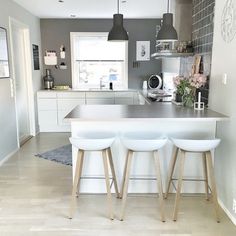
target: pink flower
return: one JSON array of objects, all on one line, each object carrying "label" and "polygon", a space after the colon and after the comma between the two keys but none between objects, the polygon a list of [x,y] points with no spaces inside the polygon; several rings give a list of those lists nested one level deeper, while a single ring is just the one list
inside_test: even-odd
[{"label": "pink flower", "polygon": [[205,75],[201,74],[194,74],[193,76],[189,78],[191,86],[197,88],[199,88],[205,85],[207,81],[207,77]]}]

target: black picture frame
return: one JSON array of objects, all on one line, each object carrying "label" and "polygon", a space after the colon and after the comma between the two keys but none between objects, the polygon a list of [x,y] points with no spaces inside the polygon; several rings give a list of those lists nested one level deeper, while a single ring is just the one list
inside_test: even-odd
[{"label": "black picture frame", "polygon": [[39,53],[39,46],[34,44],[32,44],[33,52],[33,60],[34,70],[40,70],[40,66]]}]

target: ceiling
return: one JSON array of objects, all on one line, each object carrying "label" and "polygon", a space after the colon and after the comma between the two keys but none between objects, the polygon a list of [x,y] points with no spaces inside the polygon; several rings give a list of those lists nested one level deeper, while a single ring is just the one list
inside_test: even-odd
[{"label": "ceiling", "polygon": [[[33,14],[41,18],[71,18],[71,15],[75,15],[74,18],[112,18],[112,15],[117,12],[117,0],[64,0],[64,2],[60,3],[59,0],[13,0],[17,3],[26,9]],[[120,0],[120,13],[124,14],[124,18],[160,18],[167,9],[167,0]]]}]

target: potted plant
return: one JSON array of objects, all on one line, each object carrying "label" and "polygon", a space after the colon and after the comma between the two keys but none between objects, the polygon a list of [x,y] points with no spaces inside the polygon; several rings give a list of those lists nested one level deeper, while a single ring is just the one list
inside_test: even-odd
[{"label": "potted plant", "polygon": [[178,77],[174,77],[174,84],[176,88],[175,97],[176,102],[183,102],[183,97],[185,93],[186,88],[190,86],[189,81],[188,79],[183,76],[176,76]]},{"label": "potted plant", "polygon": [[196,90],[202,87],[206,84],[207,80],[206,76],[202,74],[195,74],[189,77],[179,76],[178,76],[174,78],[174,84],[176,88],[176,102],[183,102],[184,107],[185,106],[192,107],[194,103],[196,94]]}]

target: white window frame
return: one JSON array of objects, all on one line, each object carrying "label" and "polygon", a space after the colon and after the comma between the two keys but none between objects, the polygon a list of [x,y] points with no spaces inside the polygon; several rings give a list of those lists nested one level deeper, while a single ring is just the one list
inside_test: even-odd
[{"label": "white window frame", "polygon": [[[71,53],[71,61],[72,79],[72,88],[75,88],[76,80],[75,82],[76,78],[74,64],[75,58],[74,51],[75,53],[74,46],[74,38],[77,37],[108,37],[108,32],[70,32]],[[124,77],[123,82],[124,88],[121,89],[128,89],[128,42],[125,42],[125,60]],[[114,43],[116,42],[112,42],[110,43]],[[81,88],[83,88],[82,86]]]}]

